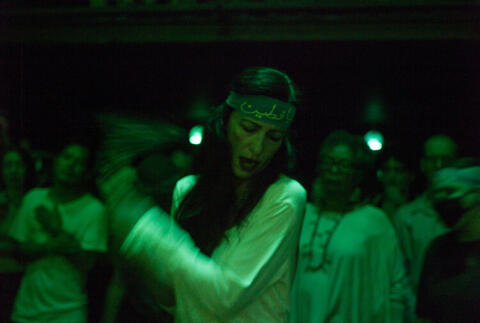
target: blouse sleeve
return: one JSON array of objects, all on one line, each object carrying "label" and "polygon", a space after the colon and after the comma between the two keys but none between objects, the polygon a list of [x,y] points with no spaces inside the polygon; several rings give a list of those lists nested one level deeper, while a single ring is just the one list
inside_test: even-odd
[{"label": "blouse sleeve", "polygon": [[183,230],[167,215],[157,208],[150,209],[139,221],[128,236],[121,250],[127,256],[152,267],[157,279],[165,281],[174,287],[177,299],[183,298],[200,305],[204,309],[220,317],[226,317],[242,309],[269,287],[279,269],[295,251],[299,231],[306,201],[306,193],[302,186],[293,180],[280,184],[276,183],[268,189],[263,198],[247,218],[241,240],[236,248],[229,265],[220,264],[200,252],[187,233]]}]

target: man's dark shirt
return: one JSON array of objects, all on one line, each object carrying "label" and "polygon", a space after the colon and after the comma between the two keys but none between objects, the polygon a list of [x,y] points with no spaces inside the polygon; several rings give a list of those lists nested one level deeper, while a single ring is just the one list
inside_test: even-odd
[{"label": "man's dark shirt", "polygon": [[425,256],[423,268],[419,286],[416,312],[419,317],[431,319],[435,322],[445,322],[454,323],[467,322],[480,323],[480,240],[469,242],[460,242],[455,233],[451,232],[436,238],[429,247]]}]

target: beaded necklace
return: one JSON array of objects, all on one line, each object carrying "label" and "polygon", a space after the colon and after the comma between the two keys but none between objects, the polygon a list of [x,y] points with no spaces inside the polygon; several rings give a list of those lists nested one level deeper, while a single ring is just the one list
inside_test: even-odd
[{"label": "beaded necklace", "polygon": [[[346,213],[346,208],[340,213],[334,216],[329,214],[328,219],[334,222],[331,228],[322,233],[318,234],[318,230],[320,222],[320,218],[325,218],[325,215],[322,216],[320,211],[316,208],[317,215],[310,238],[308,244],[307,250],[308,264],[305,270],[310,271],[325,270],[325,267],[329,262],[327,258],[327,251],[330,243],[334,234],[338,228],[343,218]],[[314,259],[314,249],[315,237],[320,234],[320,239],[324,240],[320,245],[320,249],[315,252],[321,254],[320,258],[321,258],[320,262],[316,263]]]}]

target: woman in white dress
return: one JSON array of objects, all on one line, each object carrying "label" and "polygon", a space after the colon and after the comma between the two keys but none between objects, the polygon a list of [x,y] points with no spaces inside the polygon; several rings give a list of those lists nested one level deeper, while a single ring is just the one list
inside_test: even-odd
[{"label": "woman in white dress", "polygon": [[125,170],[110,180],[106,194],[112,209],[112,229],[125,261],[145,274],[157,291],[158,301],[170,308],[177,322],[287,322],[289,310],[289,296],[295,268],[295,253],[306,202],[306,192],[299,183],[285,175],[291,163],[291,149],[288,136],[296,109],[295,105],[297,93],[289,76],[273,68],[258,67],[247,69],[233,80],[226,100],[219,107],[205,128],[198,174],[185,177],[178,182],[174,190],[171,216],[167,215],[125,182],[136,180],[133,170]]}]

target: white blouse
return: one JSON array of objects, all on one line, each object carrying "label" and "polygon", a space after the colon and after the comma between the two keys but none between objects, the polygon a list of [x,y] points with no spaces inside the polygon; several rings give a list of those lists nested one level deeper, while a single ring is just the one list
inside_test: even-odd
[{"label": "white blouse", "polygon": [[[152,267],[155,277],[152,277],[153,283],[167,284],[173,287],[176,299],[175,318],[176,322],[286,322],[289,314],[289,296],[295,268],[296,250],[306,202],[306,193],[304,188],[295,180],[282,176],[268,188],[264,195],[242,224],[229,230],[226,236],[214,251],[211,258],[201,253],[188,234],[175,223],[173,219],[157,208],[152,208],[139,220],[127,237],[121,249],[128,258]],[[187,176],[178,182],[174,191],[173,213],[185,195],[195,185],[196,176]]]}]

